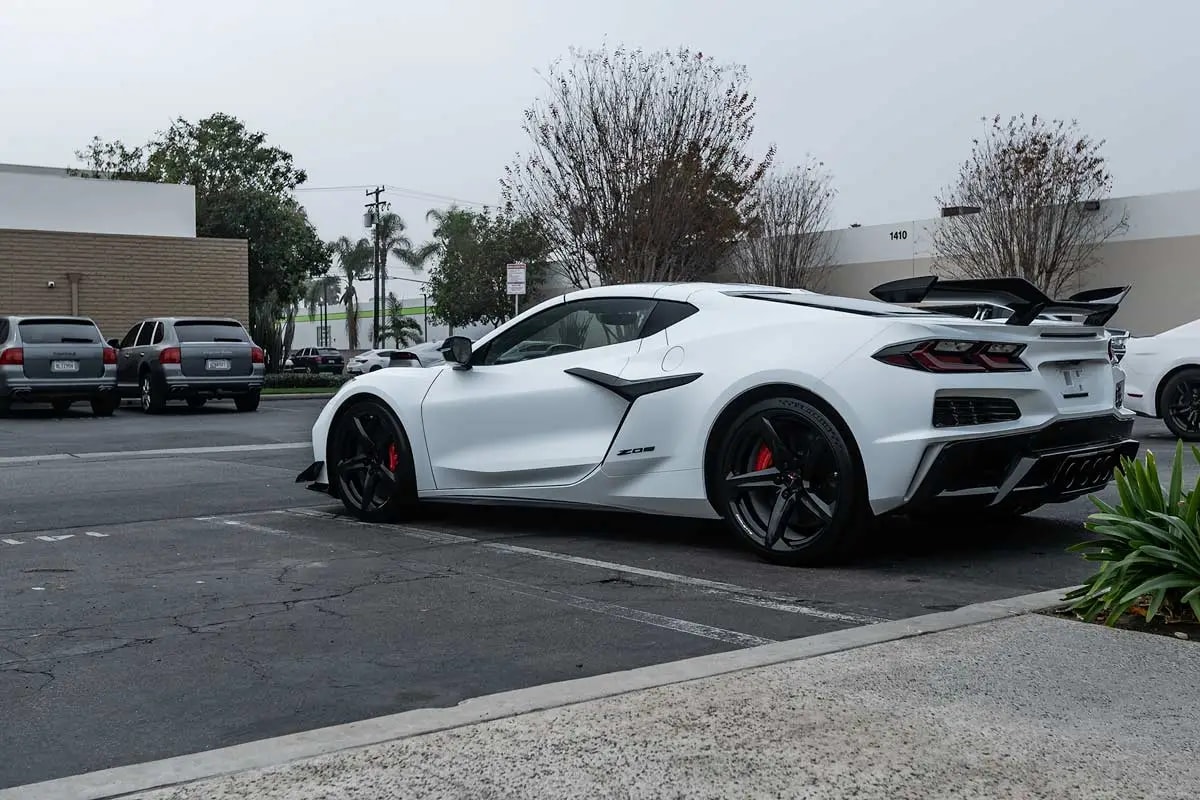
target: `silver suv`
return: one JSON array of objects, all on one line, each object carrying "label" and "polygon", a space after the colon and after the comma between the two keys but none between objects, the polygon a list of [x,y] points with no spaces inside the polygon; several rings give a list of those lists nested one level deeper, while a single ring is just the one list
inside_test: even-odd
[{"label": "silver suv", "polygon": [[247,331],[237,320],[223,318],[172,317],[147,319],[134,325],[121,340],[109,340],[119,350],[117,378],[120,394],[125,397],[139,397],[143,413],[159,413],[170,400],[185,400],[191,408],[200,408],[210,399],[233,398],[238,411],[251,412],[258,408],[264,373],[264,351],[252,341]]},{"label": "silver suv", "polygon": [[105,344],[97,326],[91,318],[68,316],[0,316],[0,415],[6,414],[14,403],[49,402],[57,413],[63,413],[76,401],[88,401],[95,416],[111,416],[119,403],[117,392],[117,358],[115,349]]}]

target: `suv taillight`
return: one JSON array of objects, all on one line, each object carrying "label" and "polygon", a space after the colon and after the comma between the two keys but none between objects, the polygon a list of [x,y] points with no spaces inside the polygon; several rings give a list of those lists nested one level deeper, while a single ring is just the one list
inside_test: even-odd
[{"label": "suv taillight", "polygon": [[17,347],[4,349],[0,354],[0,365],[23,365],[23,348]]},{"label": "suv taillight", "polygon": [[1029,371],[1029,367],[1019,357],[1026,345],[1020,344],[951,340],[929,340],[887,347],[876,353],[873,357],[887,364],[929,372],[942,373]]},{"label": "suv taillight", "polygon": [[181,364],[181,352],[179,347],[169,347],[164,349],[160,352],[159,359],[160,364]]},{"label": "suv taillight", "polygon": [[252,345],[251,352],[252,363],[257,364],[262,364],[265,360],[264,350],[260,347]]},{"label": "suv taillight", "polygon": [[117,362],[117,353],[116,349],[110,346],[105,346],[103,349],[103,365],[115,365]]}]

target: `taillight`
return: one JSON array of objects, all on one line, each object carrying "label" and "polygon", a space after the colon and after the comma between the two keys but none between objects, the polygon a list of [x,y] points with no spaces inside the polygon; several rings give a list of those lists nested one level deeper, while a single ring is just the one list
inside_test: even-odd
[{"label": "taillight", "polygon": [[262,364],[265,360],[264,350],[260,347],[252,345],[251,352],[252,363],[257,364]]},{"label": "taillight", "polygon": [[17,347],[4,349],[0,354],[0,365],[23,365],[23,348]]},{"label": "taillight", "polygon": [[993,372],[1006,371],[1028,371],[1029,367],[1019,357],[1025,348],[1023,344],[949,340],[928,340],[888,347],[876,353],[874,358],[888,364],[923,371],[941,373]]},{"label": "taillight", "polygon": [[179,348],[175,347],[169,347],[164,349],[160,352],[159,359],[160,364],[181,364],[181,352]]},{"label": "taillight", "polygon": [[103,365],[115,365],[117,362],[117,353],[116,349],[110,346],[105,346],[103,349]]}]

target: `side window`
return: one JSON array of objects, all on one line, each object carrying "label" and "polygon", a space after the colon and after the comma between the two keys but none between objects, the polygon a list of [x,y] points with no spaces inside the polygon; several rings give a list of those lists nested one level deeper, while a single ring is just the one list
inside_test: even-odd
[{"label": "side window", "polygon": [[696,313],[699,309],[689,303],[677,301],[658,300],[655,305],[646,322],[645,326],[641,332],[639,338],[645,338],[656,334]]},{"label": "side window", "polygon": [[162,342],[165,337],[165,329],[162,322],[158,322],[155,326],[151,343],[156,345]]},{"label": "side window", "polygon": [[146,322],[142,327],[137,337],[135,346],[144,346],[149,344],[153,331],[155,325],[151,322]]},{"label": "side window", "polygon": [[142,323],[138,323],[133,326],[126,334],[119,344],[122,349],[134,346],[138,333],[142,326]]},{"label": "side window", "polygon": [[647,298],[595,298],[572,302],[550,308],[510,329],[489,343],[480,363],[487,365],[498,365],[563,354],[631,341],[638,338],[656,302]]}]

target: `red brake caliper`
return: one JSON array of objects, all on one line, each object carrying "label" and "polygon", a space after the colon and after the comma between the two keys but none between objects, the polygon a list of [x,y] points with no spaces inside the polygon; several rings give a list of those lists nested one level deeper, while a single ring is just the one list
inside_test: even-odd
[{"label": "red brake caliper", "polygon": [[399,462],[399,457],[397,449],[394,443],[390,443],[388,446],[387,455],[388,467],[389,471],[394,472],[397,470]]},{"label": "red brake caliper", "polygon": [[762,444],[757,452],[754,463],[754,471],[761,471],[771,468],[773,464],[773,459],[771,451],[766,444]]}]

